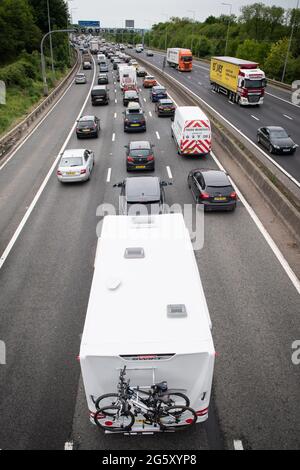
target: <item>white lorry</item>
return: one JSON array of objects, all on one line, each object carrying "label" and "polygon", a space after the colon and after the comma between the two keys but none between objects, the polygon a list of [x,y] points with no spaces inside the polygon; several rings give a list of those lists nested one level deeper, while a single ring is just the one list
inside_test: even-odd
[{"label": "white lorry", "polygon": [[90,43],[90,50],[91,54],[97,54],[99,49],[99,45],[98,40],[91,40]]},{"label": "white lorry", "polygon": [[174,138],[177,149],[179,155],[205,155],[211,152],[211,127],[209,119],[203,111],[198,106],[181,106],[176,108],[174,116],[172,119],[171,129],[172,137]]},{"label": "white lorry", "polygon": [[137,75],[136,68],[132,66],[126,65],[121,64],[119,67],[119,76],[120,86],[121,90],[123,90],[125,86],[131,85],[131,87],[136,87],[137,83]]},{"label": "white lorry", "polygon": [[[126,365],[126,378],[130,380],[130,386],[148,390],[158,382],[167,381],[168,388],[186,395],[197,415],[197,423],[205,421],[208,415],[214,367],[215,353],[211,330],[211,321],[190,237],[182,213],[150,216],[106,216],[103,221],[101,236],[98,241],[93,278],[80,351],[81,370],[90,418],[92,422],[96,412],[95,401],[103,394],[116,393],[120,370]],[[138,414],[130,431],[134,433],[159,432],[160,428],[147,422],[143,415]]]}]

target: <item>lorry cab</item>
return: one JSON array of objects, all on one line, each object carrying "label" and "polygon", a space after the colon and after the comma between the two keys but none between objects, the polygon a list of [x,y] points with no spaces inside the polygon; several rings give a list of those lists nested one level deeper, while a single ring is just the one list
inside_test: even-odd
[{"label": "lorry cab", "polygon": [[191,71],[192,69],[192,63],[193,59],[191,50],[189,49],[177,48],[168,48],[167,51],[167,62],[169,66],[177,68],[180,71]]}]

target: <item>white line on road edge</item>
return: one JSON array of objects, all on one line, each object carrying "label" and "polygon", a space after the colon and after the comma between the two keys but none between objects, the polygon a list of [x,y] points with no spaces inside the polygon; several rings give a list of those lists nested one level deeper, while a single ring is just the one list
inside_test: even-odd
[{"label": "white line on road edge", "polygon": [[169,179],[172,179],[173,178],[172,173],[169,166],[166,166],[167,171]]},{"label": "white line on road edge", "polygon": [[63,94],[53,106],[46,114],[41,120],[32,130],[24,140],[20,143],[7,160],[5,160],[3,164],[0,167],[0,171],[5,167],[8,162],[12,159],[17,152],[25,143],[40,126],[56,107],[64,97],[74,83],[72,79],[70,84],[67,88]]},{"label": "white line on road edge", "polygon": [[160,140],[160,136],[158,132],[159,131],[156,131],[156,135],[158,140]]},{"label": "white line on road edge", "polygon": [[114,143],[115,139],[115,133],[113,133],[112,136],[112,140]]},{"label": "white line on road edge", "polygon": [[112,169],[110,168],[109,168],[107,173],[107,177],[106,182],[110,182],[111,177],[111,173]]},{"label": "white line on road edge", "polygon": [[266,92],[266,94],[271,96],[275,98],[291,105],[299,108],[300,106],[295,104],[295,103],[292,102],[277,96],[268,92]]},{"label": "white line on road edge", "polygon": [[260,119],[253,115],[251,115],[252,118],[258,121],[260,121]]},{"label": "white line on road edge", "polygon": [[[276,257],[288,276],[294,286],[300,295],[300,282],[299,280],[289,265],[287,261],[279,249],[270,235],[267,231],[258,217],[254,211],[240,191],[230,176],[229,178],[234,187],[239,198],[246,209],[259,230],[263,236]],[[222,171],[226,171],[213,152],[210,153],[212,157],[218,166]]]},{"label": "white line on road edge", "polygon": [[66,443],[65,441],[64,450],[73,450],[74,443],[71,441],[67,441]]},{"label": "white line on road edge", "polygon": [[29,206],[22,219],[13,236],[2,254],[0,258],[0,269],[1,269],[14,245],[19,236],[23,229],[26,223],[37,203],[45,188],[61,157],[61,153],[63,153],[74,131],[77,124],[77,121],[80,117],[89,99],[91,91],[94,85],[96,70],[94,58],[93,57],[94,66],[94,70],[93,79],[89,91],[81,109],[78,115],[75,120],[73,125],[55,160],[42,183],[37,192],[33,200]]},{"label": "white line on road edge", "polygon": [[283,116],[290,120],[293,120],[293,118],[285,114]]},{"label": "white line on road edge", "polygon": [[241,440],[234,440],[234,449],[237,450],[244,450],[243,445]]},{"label": "white line on road edge", "polygon": [[150,117],[152,117],[152,112],[150,110],[149,113]]},{"label": "white line on road edge", "polygon": [[[300,188],[300,182],[298,181],[289,173],[274,160],[266,153],[254,142],[245,134],[227,119],[219,112],[205,101],[205,100],[195,93],[189,88],[184,85],[178,80],[171,75],[167,73],[168,77],[177,83],[191,94],[195,96],[197,99],[203,103],[210,109],[225,122],[233,128],[237,132],[242,136],[258,150],[275,166],[293,182],[296,186]],[[159,68],[152,64],[151,65],[155,68],[160,71]]]}]

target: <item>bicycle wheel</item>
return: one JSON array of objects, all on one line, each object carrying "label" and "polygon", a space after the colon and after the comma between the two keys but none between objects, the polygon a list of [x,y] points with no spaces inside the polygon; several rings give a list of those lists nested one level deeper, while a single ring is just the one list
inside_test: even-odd
[{"label": "bicycle wheel", "polygon": [[130,430],[135,420],[134,414],[129,411],[125,413],[121,411],[120,406],[109,406],[100,409],[96,412],[94,416],[94,420],[98,427],[102,429],[112,431],[110,432],[122,431],[126,431]]},{"label": "bicycle wheel", "polygon": [[192,408],[183,406],[174,406],[163,409],[158,419],[158,423],[163,431],[169,429],[175,430],[178,429],[178,430],[187,428],[193,426],[197,420],[197,416],[195,412]]},{"label": "bicycle wheel", "polygon": [[188,397],[182,393],[178,392],[170,393],[166,392],[168,393],[159,396],[160,401],[169,406],[180,406],[189,407],[190,403],[190,401]]},{"label": "bicycle wheel", "polygon": [[109,393],[111,394],[106,394],[99,396],[95,403],[95,407],[96,407],[98,411],[100,408],[112,406],[118,406],[119,400],[119,395],[116,393]]}]

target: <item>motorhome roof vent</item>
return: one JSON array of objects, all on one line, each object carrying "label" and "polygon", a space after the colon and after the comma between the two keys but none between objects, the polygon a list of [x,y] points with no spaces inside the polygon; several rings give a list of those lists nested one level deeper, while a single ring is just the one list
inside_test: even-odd
[{"label": "motorhome roof vent", "polygon": [[184,304],[170,304],[168,305],[167,306],[167,316],[170,318],[182,318],[187,316],[187,313],[186,308]]},{"label": "motorhome roof vent", "polygon": [[143,248],[141,247],[129,247],[131,248],[126,248],[125,252],[124,257],[128,259],[136,259],[143,258],[145,257],[145,253]]}]

